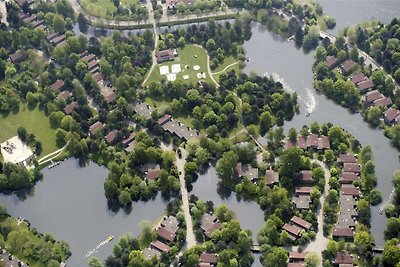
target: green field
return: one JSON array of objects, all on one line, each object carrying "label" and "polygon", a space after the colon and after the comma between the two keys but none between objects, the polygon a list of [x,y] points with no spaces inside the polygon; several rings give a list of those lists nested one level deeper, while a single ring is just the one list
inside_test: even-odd
[{"label": "green field", "polygon": [[[239,74],[240,72],[239,63],[238,65],[238,60],[232,56],[228,56],[230,57],[226,57],[222,63],[214,70],[213,71],[213,75],[215,79],[219,82],[220,76],[221,74],[226,73],[232,70],[234,70],[236,74]],[[237,64],[233,64],[236,63],[237,61]]]},{"label": "green field", "polygon": [[18,113],[0,113],[0,142],[3,142],[11,137],[17,135],[17,130],[19,127],[23,127],[30,133],[32,133],[36,136],[37,140],[41,142],[43,150],[41,156],[46,155],[58,149],[56,145],[55,131],[51,128],[50,124],[49,119],[44,112],[40,111],[37,107],[35,109],[31,110],[25,105],[20,104]]},{"label": "green field", "polygon": [[[79,1],[81,5],[85,10],[87,12],[92,15],[99,17],[108,18],[112,18],[113,14],[116,10],[116,8],[112,0],[81,0]],[[121,0],[119,4],[128,8],[131,4],[136,3],[137,3],[137,0]]]},{"label": "green field", "polygon": [[[186,45],[183,49],[178,48],[178,57],[173,61],[166,62],[159,64],[154,68],[147,81],[146,85],[150,84],[152,81],[156,81],[167,80],[166,76],[160,74],[160,66],[168,66],[171,73],[171,66],[174,64],[181,64],[181,72],[176,75],[176,80],[178,80],[194,84],[196,84],[199,80],[196,76],[196,74],[201,72],[206,73],[207,77],[204,79],[207,83],[212,84],[212,80],[210,78],[208,74],[207,63],[207,54],[205,49],[201,47],[193,45]],[[200,70],[196,71],[192,67],[196,65],[200,66]],[[189,74],[189,79],[185,80],[182,77]],[[186,70],[185,66],[190,67]],[[195,54],[197,57],[196,59]]]}]

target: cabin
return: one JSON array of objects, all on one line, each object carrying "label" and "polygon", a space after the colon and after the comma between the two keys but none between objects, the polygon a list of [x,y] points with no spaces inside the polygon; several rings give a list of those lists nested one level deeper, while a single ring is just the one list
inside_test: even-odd
[{"label": "cabin", "polygon": [[176,49],[166,49],[168,50],[164,50],[156,52],[156,57],[157,63],[161,63],[167,61],[173,61],[176,56],[178,56]]},{"label": "cabin", "polygon": [[315,181],[312,174],[312,171],[308,170],[302,170],[294,174],[294,179],[301,183],[304,183],[311,184]]},{"label": "cabin", "polygon": [[348,75],[346,74],[350,74],[355,64],[354,61],[350,60],[348,60],[344,61],[341,65],[341,67],[343,74]]},{"label": "cabin", "polygon": [[337,160],[338,163],[355,163],[357,162],[357,158],[353,155],[349,154],[340,154]]},{"label": "cabin", "polygon": [[101,123],[103,122],[98,121],[96,122],[89,127],[89,135],[91,136],[95,136],[97,132],[101,131],[103,128],[104,130],[105,124]]},{"label": "cabin", "polygon": [[117,138],[118,132],[117,130],[112,130],[112,131],[108,133],[105,137],[105,139],[108,145],[110,145],[114,144]]},{"label": "cabin", "polygon": [[390,97],[382,97],[382,98],[375,100],[372,105],[376,107],[380,106],[387,107],[392,105],[393,103]]},{"label": "cabin", "polygon": [[357,84],[363,81],[367,78],[361,71],[360,73],[359,73],[352,75],[351,79],[352,83],[356,85]]},{"label": "cabin", "polygon": [[291,263],[298,262],[303,262],[305,261],[305,257],[306,257],[308,253],[306,252],[300,252],[294,251],[290,251],[289,254],[289,262],[293,262]]},{"label": "cabin", "polygon": [[296,196],[303,195],[310,195],[313,189],[312,187],[297,187],[296,186],[295,191]]},{"label": "cabin", "polygon": [[9,58],[10,62],[14,64],[15,64],[19,63],[27,58],[27,56],[26,52],[21,50],[17,50],[17,51],[10,55]]},{"label": "cabin", "polygon": [[343,172],[340,174],[339,181],[342,184],[351,184],[355,181],[361,180],[358,174],[353,172]]},{"label": "cabin", "polygon": [[382,98],[383,96],[378,90],[374,90],[372,91],[367,93],[365,97],[365,101],[369,104],[371,104],[376,100]]},{"label": "cabin", "polygon": [[145,173],[145,178],[148,180],[154,180],[160,177],[161,173],[160,165],[158,163],[154,168],[148,169]]},{"label": "cabin", "polygon": [[170,253],[168,252],[172,249],[167,245],[158,240],[157,240],[153,242],[149,245],[153,248],[158,250],[163,253]]},{"label": "cabin", "polygon": [[167,229],[162,227],[159,227],[156,231],[157,236],[160,240],[168,242],[172,242],[175,239],[176,235],[175,233],[171,232]]},{"label": "cabin", "polygon": [[374,85],[373,81],[367,78],[366,80],[362,81],[357,84],[357,87],[361,93],[363,93],[374,87]]},{"label": "cabin", "polygon": [[334,68],[337,64],[338,60],[335,56],[327,56],[325,62],[328,68],[330,69]]},{"label": "cabin", "polygon": [[57,98],[60,99],[64,99],[62,100],[67,101],[69,98],[73,96],[73,95],[70,91],[66,90],[67,91],[64,91],[58,94]]},{"label": "cabin", "polygon": [[395,120],[396,117],[400,115],[400,111],[396,109],[392,108],[388,108],[384,113],[384,121],[388,124],[392,124]]},{"label": "cabin", "polygon": [[176,233],[179,229],[179,222],[176,217],[172,216],[165,216],[160,224],[160,226],[164,228],[173,233]]},{"label": "cabin", "polygon": [[292,224],[300,227],[304,229],[305,230],[310,230],[312,226],[312,224],[305,220],[297,216],[293,216],[290,221],[292,222]]},{"label": "cabin", "polygon": [[346,172],[360,173],[361,169],[359,164],[357,163],[344,163],[343,166],[343,171]]},{"label": "cabin", "polygon": [[199,259],[200,263],[206,263],[210,265],[208,266],[216,266],[218,261],[218,255],[215,253],[211,253],[203,252],[202,254],[201,252]]},{"label": "cabin", "polygon": [[77,102],[73,102],[67,105],[66,106],[64,109],[64,113],[67,115],[71,114],[75,109],[78,105]]},{"label": "cabin", "polygon": [[161,126],[170,121],[171,121],[172,117],[171,115],[167,114],[165,114],[165,115],[158,119],[157,123]]},{"label": "cabin", "polygon": [[289,234],[289,238],[293,241],[300,237],[302,229],[297,226],[288,224],[289,223],[285,223],[283,227],[283,231],[284,230]]},{"label": "cabin", "polygon": [[310,195],[301,195],[297,196],[294,196],[292,199],[292,201],[296,208],[302,210],[306,210],[310,208],[311,199]]},{"label": "cabin", "polygon": [[64,86],[65,84],[63,80],[59,80],[59,78],[57,81],[53,83],[50,87],[53,91],[57,91],[61,90]]},{"label": "cabin", "polygon": [[352,256],[346,252],[338,252],[335,256],[335,258],[333,262],[334,265],[351,264],[352,266],[354,261]]},{"label": "cabin", "polygon": [[265,185],[271,187],[274,185],[279,183],[279,174],[276,172],[272,170],[267,170],[265,174]]},{"label": "cabin", "polygon": [[342,185],[340,191],[340,195],[347,195],[355,197],[359,197],[361,193],[359,189],[352,185]]},{"label": "cabin", "polygon": [[135,104],[134,103],[133,107],[136,113],[145,118],[146,119],[150,119],[153,111],[152,107],[150,107],[147,103],[143,102],[144,103],[139,102]]},{"label": "cabin", "polygon": [[236,178],[241,178],[245,177],[252,181],[257,181],[258,179],[258,170],[257,168],[253,168],[252,166],[248,164],[244,164],[244,165],[240,162],[239,162],[236,167],[235,170]]},{"label": "cabin", "polygon": [[334,227],[332,234],[332,238],[338,240],[336,239],[341,239],[352,240],[354,237],[354,233],[352,229],[347,227]]}]

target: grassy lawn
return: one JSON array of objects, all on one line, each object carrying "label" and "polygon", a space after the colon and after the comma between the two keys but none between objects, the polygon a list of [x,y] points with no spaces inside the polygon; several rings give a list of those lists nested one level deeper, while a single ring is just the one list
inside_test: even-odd
[{"label": "grassy lawn", "polygon": [[[214,70],[213,71],[214,74],[213,75],[215,79],[219,82],[221,74],[226,73],[232,70],[234,70],[236,74],[240,73],[240,69],[239,67],[238,60],[232,56],[228,56],[230,57],[226,57],[222,63]],[[230,65],[237,62],[238,63],[231,66],[228,65]],[[226,67],[229,66],[228,68]],[[225,68],[225,72],[224,70]]]},{"label": "grassy lawn", "polygon": [[[171,66],[174,64],[181,64],[181,72],[176,75],[176,80],[178,80],[189,83],[196,84],[199,80],[196,76],[196,74],[202,72],[206,73],[207,77],[204,79],[207,83],[211,84],[212,82],[207,72],[207,56],[206,51],[204,48],[193,45],[185,45],[183,49],[178,48],[178,57],[173,61],[166,62],[159,64],[155,67],[153,71],[150,75],[147,81],[146,85],[150,84],[152,81],[156,81],[167,80],[166,76],[160,74],[160,66],[168,66],[171,73]],[[196,71],[192,68],[196,65],[200,66],[200,70]],[[189,74],[189,79],[185,80],[182,77]],[[189,66],[189,69],[186,69],[185,66]],[[196,59],[194,55],[198,55]]]},{"label": "grassy lawn", "polygon": [[[89,14],[100,17],[108,18],[113,17],[113,13],[117,10],[112,0],[81,0],[79,1],[82,6]],[[119,5],[129,8],[131,4],[139,2],[136,0],[121,0]]]},{"label": "grassy lawn", "polygon": [[35,109],[31,110],[25,105],[21,104],[18,113],[0,113],[0,142],[3,142],[11,137],[17,135],[17,129],[20,127],[24,127],[29,133],[33,133],[36,137],[38,141],[42,143],[43,150],[41,156],[46,155],[58,149],[56,145],[55,131],[51,128],[50,124],[49,119],[45,114],[36,107]]}]

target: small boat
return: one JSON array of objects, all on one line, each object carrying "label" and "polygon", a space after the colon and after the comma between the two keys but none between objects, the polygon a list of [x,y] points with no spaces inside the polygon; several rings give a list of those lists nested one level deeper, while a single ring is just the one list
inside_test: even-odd
[{"label": "small boat", "polygon": [[310,112],[307,111],[305,115],[307,117],[311,116],[310,115]]},{"label": "small boat", "polygon": [[109,242],[112,240],[113,240],[114,237],[111,235],[107,238],[108,243]]}]

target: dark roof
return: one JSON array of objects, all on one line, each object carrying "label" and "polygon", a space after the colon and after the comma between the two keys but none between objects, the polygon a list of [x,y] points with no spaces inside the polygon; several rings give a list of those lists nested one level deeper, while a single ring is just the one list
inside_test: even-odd
[{"label": "dark roof", "polygon": [[386,107],[392,105],[393,103],[390,97],[382,97],[382,98],[375,100],[373,103],[374,106],[382,106]]},{"label": "dark roof", "polygon": [[27,17],[24,18],[23,21],[24,22],[26,23],[31,22],[35,20],[36,20],[37,16],[36,14],[32,14],[31,16]]},{"label": "dark roof", "polygon": [[86,50],[84,51],[78,55],[80,56],[78,57],[82,58],[88,55],[88,51]]},{"label": "dark roof", "polygon": [[341,190],[340,188],[340,192],[343,196],[344,195],[359,196],[360,194],[360,193],[359,189],[352,185],[342,185]]},{"label": "dark roof", "polygon": [[353,263],[353,259],[351,255],[350,255],[346,252],[338,252],[335,257],[334,264],[351,264]]},{"label": "dark roof", "polygon": [[307,139],[307,144],[309,147],[316,148],[318,147],[318,135],[314,134],[310,134]]},{"label": "dark roof", "polygon": [[360,172],[360,167],[358,163],[347,163],[347,162],[343,164],[343,171],[347,172],[351,172],[358,173]]},{"label": "dark roof", "polygon": [[104,128],[104,124],[102,122],[98,121],[96,122],[90,126],[89,130],[91,135],[95,135],[98,131]]},{"label": "dark roof", "polygon": [[161,254],[161,252],[160,251],[156,249],[152,249],[151,247],[148,247],[144,249],[142,253],[145,259],[148,260],[149,260],[154,257],[158,258]]},{"label": "dark roof", "polygon": [[309,170],[303,170],[295,174],[295,179],[299,180],[301,182],[313,182],[314,180],[312,174],[313,173]]},{"label": "dark roof", "polygon": [[296,261],[303,260],[303,262],[305,258],[308,253],[306,252],[302,252],[290,251],[289,254],[289,261]]},{"label": "dark roof", "polygon": [[76,108],[78,104],[75,102],[73,102],[67,105],[66,106],[64,109],[64,111],[67,115],[72,113],[75,108]]},{"label": "dark roof", "polygon": [[151,242],[151,246],[157,249],[162,252],[167,253],[172,249],[167,245],[157,240],[153,242]]},{"label": "dark roof", "polygon": [[200,262],[215,264],[217,263],[217,254],[213,253],[210,253],[205,252],[201,253],[199,258],[200,260]]},{"label": "dark roof", "polygon": [[366,101],[370,103],[374,102],[373,101],[378,99],[382,97],[382,95],[378,90],[374,90],[372,91],[367,93],[366,96]]},{"label": "dark roof", "polygon": [[340,176],[340,183],[353,183],[351,182],[356,181],[360,179],[360,178],[356,173],[350,172],[342,172],[342,174]]},{"label": "dark roof", "polygon": [[297,216],[293,216],[291,219],[291,223],[292,222],[297,225],[307,230],[310,230],[312,226],[312,224]]},{"label": "dark roof", "polygon": [[384,113],[384,118],[387,123],[392,123],[395,119],[400,113],[397,109],[391,108],[387,109]]},{"label": "dark roof", "polygon": [[362,92],[373,87],[374,85],[373,81],[367,78],[365,81],[362,81],[357,84],[358,89]]},{"label": "dark roof", "polygon": [[355,163],[357,162],[357,158],[353,155],[349,154],[340,154],[338,158],[338,162],[341,163]]},{"label": "dark roof", "polygon": [[338,60],[335,56],[327,56],[326,59],[326,61],[325,61],[329,69],[330,68],[332,67],[336,64]]},{"label": "dark roof", "polygon": [[97,82],[101,81],[102,79],[103,81],[103,75],[99,72],[94,72],[96,73],[92,74],[93,79]]},{"label": "dark roof", "polygon": [[283,231],[284,230],[290,234],[297,237],[299,236],[302,229],[294,225],[291,225],[287,223],[285,223],[283,227]]},{"label": "dark roof", "polygon": [[42,20],[36,20],[32,22],[32,24],[34,28],[38,28],[40,26],[44,25],[44,21]]},{"label": "dark roof", "polygon": [[295,196],[292,198],[292,202],[294,203],[297,209],[309,209],[310,205],[311,199],[310,195],[298,195],[300,196]]},{"label": "dark roof", "polygon": [[67,91],[64,91],[60,93],[59,92],[58,98],[62,98],[62,99],[66,100],[73,95],[72,94],[70,91],[66,90]]},{"label": "dark roof", "polygon": [[302,194],[306,194],[307,195],[311,194],[311,192],[313,188],[311,187],[296,187],[295,190],[296,195]]},{"label": "dark roof", "polygon": [[267,170],[265,174],[265,184],[269,186],[275,184],[279,182],[279,174],[276,172],[272,170]]},{"label": "dark roof", "polygon": [[222,224],[218,222],[216,223],[215,223],[211,226],[205,230],[205,235],[209,238],[213,237],[212,236],[212,233],[217,230],[221,229],[222,225]]},{"label": "dark roof", "polygon": [[354,234],[352,229],[347,227],[342,228],[338,227],[336,227],[333,229],[332,236],[335,237],[345,237],[349,238],[350,236],[351,238],[355,235]]},{"label": "dark roof", "polygon": [[151,180],[158,178],[160,176],[161,172],[160,166],[157,164],[155,168],[151,169],[148,170],[146,175],[146,179]]},{"label": "dark roof", "polygon": [[172,242],[175,238],[176,235],[168,230],[162,227],[161,227],[157,229],[156,232],[159,237],[170,242]]},{"label": "dark roof", "polygon": [[133,107],[136,113],[137,113],[147,119],[149,119],[151,118],[151,114],[153,110],[152,107],[151,107],[145,102],[141,103],[139,102],[135,104],[134,103]]},{"label": "dark roof", "polygon": [[341,65],[344,72],[346,73],[350,71],[353,67],[355,63],[353,62],[355,61],[350,60],[346,60],[346,61],[341,64],[343,65]]},{"label": "dark roof", "polygon": [[18,63],[25,59],[26,58],[26,54],[25,52],[21,50],[17,50],[16,52],[10,55],[10,59],[12,63]]},{"label": "dark roof", "polygon": [[87,63],[88,63],[94,60],[96,57],[94,54],[90,54],[85,56],[81,59],[84,61]]},{"label": "dark roof", "polygon": [[356,84],[366,79],[366,76],[361,72],[356,74],[355,74],[351,77],[351,81],[355,84]]},{"label": "dark roof", "polygon": [[59,78],[57,81],[50,86],[52,90],[56,91],[61,89],[64,85],[65,84],[63,80],[59,80]]},{"label": "dark roof", "polygon": [[113,130],[107,134],[105,138],[107,143],[110,144],[112,144],[117,136],[118,131],[117,130]]},{"label": "dark roof", "polygon": [[167,122],[171,120],[172,116],[168,114],[165,114],[164,116],[158,119],[157,123],[161,126],[165,124]]}]

